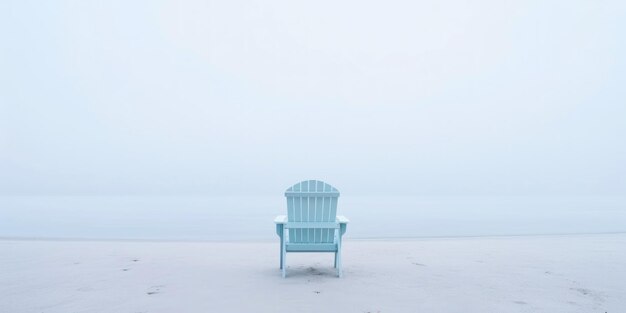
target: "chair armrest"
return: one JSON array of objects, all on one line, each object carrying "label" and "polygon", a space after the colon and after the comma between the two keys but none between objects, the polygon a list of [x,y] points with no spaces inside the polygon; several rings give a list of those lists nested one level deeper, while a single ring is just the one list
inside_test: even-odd
[{"label": "chair armrest", "polygon": [[274,223],[277,224],[286,224],[287,222],[287,216],[285,215],[279,215],[274,219]]},{"label": "chair armrest", "polygon": [[287,219],[288,220],[286,215],[278,215],[274,220],[274,222],[276,226],[276,231],[277,235],[281,238],[281,243],[283,239],[283,232],[284,228],[287,223]]},{"label": "chair armrest", "polygon": [[337,216],[336,219],[337,223],[339,223],[340,227],[339,231],[340,237],[339,235],[340,239],[345,234],[347,227],[348,222],[349,224],[349,220],[344,216]]}]

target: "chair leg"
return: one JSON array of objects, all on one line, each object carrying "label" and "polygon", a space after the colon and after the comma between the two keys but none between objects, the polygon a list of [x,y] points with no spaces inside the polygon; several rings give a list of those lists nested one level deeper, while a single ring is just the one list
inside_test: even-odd
[{"label": "chair leg", "polygon": [[336,259],[337,276],[340,277],[342,276],[342,272],[341,268],[342,264],[341,256],[342,244],[342,239],[340,235],[337,242],[337,245]]},{"label": "chair leg", "polygon": [[342,277],[342,264],[341,255],[341,251],[340,249],[337,253],[337,273],[338,277]]},{"label": "chair leg", "polygon": [[283,236],[281,248],[281,257],[282,263],[281,261],[282,269],[282,277],[285,278],[286,276],[286,241],[285,243],[286,237],[286,232],[284,229],[283,234]]},{"label": "chair leg", "polygon": [[283,269],[283,245],[284,245],[282,237],[280,239],[280,249],[279,253],[280,257],[280,269]]},{"label": "chair leg", "polygon": [[[287,265],[283,264],[282,271],[282,277],[285,278],[286,276],[286,266]],[[285,253],[283,253],[283,256],[285,256]]]}]

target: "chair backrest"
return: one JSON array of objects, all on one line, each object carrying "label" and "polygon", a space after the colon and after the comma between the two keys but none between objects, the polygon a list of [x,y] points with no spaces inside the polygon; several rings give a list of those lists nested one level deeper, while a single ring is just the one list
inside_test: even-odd
[{"label": "chair backrest", "polygon": [[[335,222],[336,218],[339,191],[330,185],[321,181],[313,180],[308,180],[296,184],[286,190],[285,194],[287,202],[288,212],[288,222],[306,222],[310,223],[321,222]],[[289,241],[293,243],[333,243],[335,235],[335,229],[319,227],[299,229],[289,229]]]}]

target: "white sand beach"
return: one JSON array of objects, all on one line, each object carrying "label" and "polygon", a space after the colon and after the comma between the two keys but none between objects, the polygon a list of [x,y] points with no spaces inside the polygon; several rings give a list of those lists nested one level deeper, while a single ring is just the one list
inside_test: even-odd
[{"label": "white sand beach", "polygon": [[336,278],[332,266],[332,254],[288,254],[288,278],[282,279],[278,267],[278,242],[179,242],[0,240],[0,313],[157,312],[625,312],[626,301],[626,234],[452,238],[370,241],[346,240],[344,244],[344,278]]}]

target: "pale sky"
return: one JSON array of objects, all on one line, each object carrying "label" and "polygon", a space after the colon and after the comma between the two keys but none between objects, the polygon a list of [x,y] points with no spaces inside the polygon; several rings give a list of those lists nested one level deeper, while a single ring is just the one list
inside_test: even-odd
[{"label": "pale sky", "polygon": [[351,194],[479,195],[626,195],[626,1],[255,1],[5,1],[0,2],[0,194],[280,194],[292,184],[304,179],[321,179]]}]

